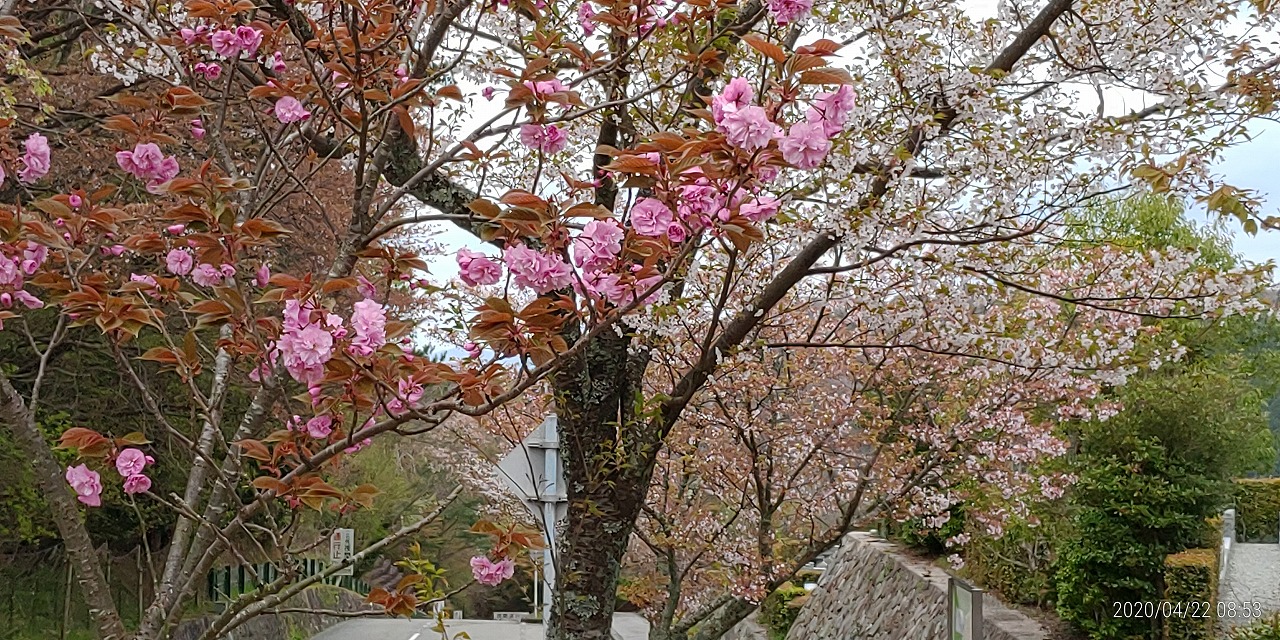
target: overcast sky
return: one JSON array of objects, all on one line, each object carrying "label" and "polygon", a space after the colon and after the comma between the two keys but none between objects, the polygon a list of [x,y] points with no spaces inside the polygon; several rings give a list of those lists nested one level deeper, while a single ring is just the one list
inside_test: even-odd
[{"label": "overcast sky", "polygon": [[[1280,189],[1276,189],[1275,176],[1280,154],[1280,125],[1268,122],[1259,122],[1254,128],[1256,135],[1251,141],[1226,151],[1217,167],[1228,183],[1237,187],[1256,191],[1265,203],[1259,214],[1280,216]],[[1238,222],[1229,226],[1234,231],[1236,251],[1249,260],[1259,262],[1275,260],[1280,264],[1280,231],[1260,231],[1258,235],[1251,237],[1240,230]]]}]

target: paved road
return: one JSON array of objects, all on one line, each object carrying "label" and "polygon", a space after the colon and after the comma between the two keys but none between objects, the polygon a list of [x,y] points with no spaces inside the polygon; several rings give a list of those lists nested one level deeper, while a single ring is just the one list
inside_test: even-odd
[{"label": "paved road", "polygon": [[[440,640],[440,634],[434,630],[434,621],[422,619],[407,620],[378,618],[353,620],[341,623],[314,637],[313,640]],[[481,620],[447,620],[446,629],[450,640],[459,632],[466,632],[472,640],[542,640],[546,635],[542,624]],[[616,635],[622,640],[647,640],[648,624],[637,614],[616,614],[614,627]]]},{"label": "paved road", "polygon": [[[314,637],[313,640],[439,640],[442,636],[433,629],[435,625],[434,621],[422,619],[409,620],[401,619],[362,619],[344,622]],[[452,640],[458,632],[466,632],[472,640],[543,640],[544,632],[542,625],[516,622],[476,620],[449,620],[446,625],[448,637]]]},{"label": "paved road", "polygon": [[[1220,588],[1219,601],[1223,603],[1249,603],[1250,610],[1255,606],[1251,603],[1259,603],[1263,614],[1280,610],[1280,544],[1240,543],[1232,547],[1230,552],[1228,573],[1225,585]],[[1224,629],[1248,623],[1251,618],[1245,618],[1239,604],[1234,618],[1219,617],[1219,626]]]}]

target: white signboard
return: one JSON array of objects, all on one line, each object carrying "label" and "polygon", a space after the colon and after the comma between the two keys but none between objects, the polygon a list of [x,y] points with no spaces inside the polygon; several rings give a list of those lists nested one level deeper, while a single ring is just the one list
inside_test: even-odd
[{"label": "white signboard", "polygon": [[[345,561],[354,555],[354,530],[349,528],[340,528],[333,531],[330,538],[330,564],[337,564]],[[347,566],[331,575],[344,576],[352,576],[354,572],[354,566]]]},{"label": "white signboard", "polygon": [[983,632],[982,598],[983,590],[975,588],[961,580],[951,576],[949,583],[950,599],[949,616],[949,629],[948,640],[980,640],[984,637]]}]

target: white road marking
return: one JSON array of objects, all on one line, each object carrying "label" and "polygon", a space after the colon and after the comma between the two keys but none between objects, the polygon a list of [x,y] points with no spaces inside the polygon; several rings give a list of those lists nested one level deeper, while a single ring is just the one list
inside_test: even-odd
[{"label": "white road marking", "polygon": [[418,633],[416,633],[412,635],[408,640],[417,640],[420,634]]}]

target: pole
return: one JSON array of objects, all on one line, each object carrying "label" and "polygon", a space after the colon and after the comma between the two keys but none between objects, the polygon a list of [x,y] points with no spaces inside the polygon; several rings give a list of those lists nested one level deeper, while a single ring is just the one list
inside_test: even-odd
[{"label": "pole", "polygon": [[534,579],[532,587],[533,595],[533,612],[535,616],[541,615],[540,602],[540,594],[542,590],[542,585],[540,579],[540,573],[538,565],[535,563],[533,568],[534,574]]},{"label": "pole", "polygon": [[543,603],[543,619],[545,625],[550,621],[556,572],[554,558],[556,543],[556,502],[559,491],[557,483],[559,462],[558,447],[559,443],[558,432],[558,424],[554,423],[545,432],[545,475],[547,487],[542,499],[544,527],[546,535],[547,548],[543,555],[544,594]]}]

